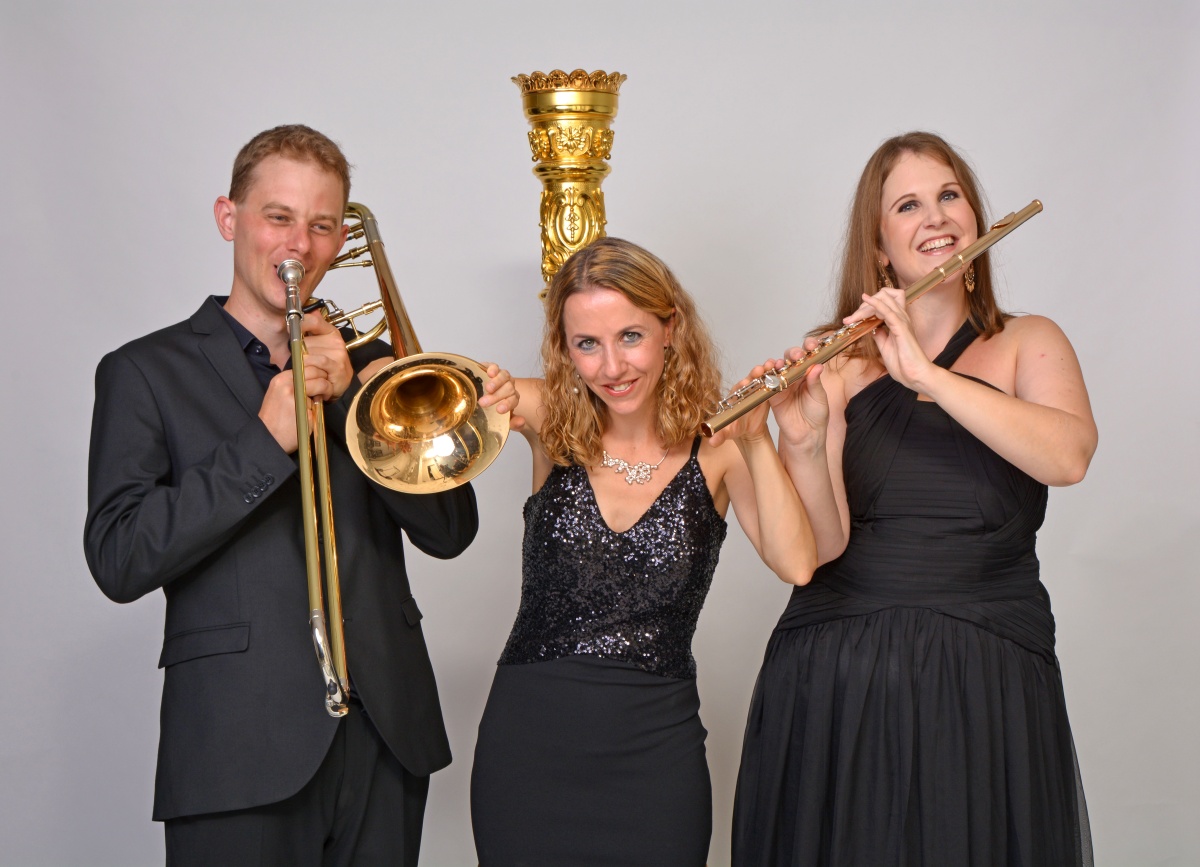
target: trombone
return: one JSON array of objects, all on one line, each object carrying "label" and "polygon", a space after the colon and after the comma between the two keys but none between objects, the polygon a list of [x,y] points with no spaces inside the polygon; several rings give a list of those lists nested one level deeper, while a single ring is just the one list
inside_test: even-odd
[{"label": "trombone", "polygon": [[[305,547],[310,630],[324,683],[326,709],[331,716],[342,717],[348,712],[349,683],[345,652],[336,549],[329,481],[327,444],[322,400],[307,400],[305,392],[304,351],[302,328],[304,312],[299,295],[299,284],[304,275],[304,267],[298,260],[290,259],[280,263],[276,272],[287,287],[287,312],[286,317],[293,370],[304,541]],[[325,603],[322,589],[321,546],[325,553],[326,577],[329,591],[328,610],[331,629],[327,629]],[[310,406],[313,417],[311,428],[309,422]],[[314,471],[317,485],[314,491]]]},{"label": "trombone", "polygon": [[[355,334],[346,346],[352,350],[391,331],[394,360],[363,385],[351,403],[346,431],[346,445],[357,466],[376,483],[395,491],[420,494],[449,490],[474,478],[496,459],[508,435],[510,418],[494,407],[478,407],[487,378],[486,368],[471,359],[448,353],[422,353],[395,283],[373,213],[362,204],[349,202],[344,216],[351,224],[347,240],[365,242],[338,255],[329,269],[355,266],[374,267],[381,297],[347,314],[328,302],[314,300],[307,309],[323,307],[327,320],[336,327],[349,326]],[[295,259],[281,262],[277,272],[287,287],[287,320],[294,378],[300,475],[311,634],[324,685],[326,709],[334,718],[346,715],[349,692],[323,403],[305,398],[302,325],[304,312],[298,293],[305,268]],[[354,318],[383,308],[383,319],[365,332],[358,331]],[[327,601],[322,587],[322,551]],[[310,404],[314,423],[308,425]]]},{"label": "trombone", "polygon": [[[424,353],[412,328],[389,265],[375,217],[367,207],[351,201],[346,208],[347,220],[354,220],[348,237],[365,243],[340,255],[331,267],[374,266],[385,318],[370,334],[372,339],[386,328],[391,334],[395,361],[377,373],[354,397],[347,422],[346,441],[352,458],[370,479],[393,490],[421,494],[453,489],[480,474],[498,455],[508,435],[510,418],[493,407],[478,407],[487,379],[486,367],[468,358],[450,353]],[[359,335],[349,346],[356,346],[369,335]]]}]

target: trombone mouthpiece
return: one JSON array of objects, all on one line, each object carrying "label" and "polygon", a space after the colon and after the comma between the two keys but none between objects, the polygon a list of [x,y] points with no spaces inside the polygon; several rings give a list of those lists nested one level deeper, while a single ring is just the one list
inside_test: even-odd
[{"label": "trombone mouthpiece", "polygon": [[277,271],[278,276],[284,283],[290,287],[297,286],[303,278],[305,271],[304,267],[300,261],[293,259],[287,259],[279,264]]}]

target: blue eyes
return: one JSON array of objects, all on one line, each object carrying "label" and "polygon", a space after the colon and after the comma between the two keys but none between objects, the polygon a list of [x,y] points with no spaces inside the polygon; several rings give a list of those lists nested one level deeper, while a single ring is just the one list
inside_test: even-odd
[{"label": "blue eyes", "polygon": [[[897,212],[902,213],[910,211],[917,207],[919,203],[917,200],[907,200],[897,208]],[[939,197],[939,201],[945,202],[952,201],[960,197],[958,192],[954,190],[945,190]]]},{"label": "blue eyes", "polygon": [[[619,339],[622,346],[633,346],[640,342],[644,336],[641,332],[633,331],[627,331],[622,334]],[[576,343],[576,347],[579,351],[586,352],[591,351],[597,347],[597,341],[592,338],[582,338]]]}]

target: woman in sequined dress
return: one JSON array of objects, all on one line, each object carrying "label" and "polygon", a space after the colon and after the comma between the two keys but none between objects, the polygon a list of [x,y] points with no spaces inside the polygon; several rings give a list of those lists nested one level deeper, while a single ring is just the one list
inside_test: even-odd
[{"label": "woman in sequined dress", "polygon": [[549,286],[542,356],[545,379],[518,382],[522,398],[514,423],[533,448],[533,494],[526,503],[521,603],[481,721],[472,778],[472,820],[481,865],[701,867],[707,856],[711,826],[711,795],[691,641],[726,531],[724,515],[732,503],[740,524],[768,566],[785,581],[802,585],[815,567],[814,541],[803,509],[765,427],[765,411],[746,417],[721,446],[700,448],[699,426],[721,390],[712,347],[692,301],[661,261],[630,242],[605,237],[571,257]]},{"label": "woman in sequined dress", "polygon": [[988,254],[908,307],[903,291],[977,238],[986,228],[977,182],[963,159],[938,136],[912,132],[885,142],[866,165],[852,206],[836,318],[823,331],[875,314],[887,325],[833,361],[806,389],[790,389],[774,401],[782,456],[811,516],[822,565],[809,585],[795,591],[769,642],[748,718],[735,808],[733,862],[738,867],[849,865],[1089,865],[1092,857],[1087,817],[1054,647],[1054,622],[1034,547],[1051,486],[1080,482],[1097,445],[1097,433],[1076,354],[1060,329],[1045,317],[1005,315],[996,303]]}]

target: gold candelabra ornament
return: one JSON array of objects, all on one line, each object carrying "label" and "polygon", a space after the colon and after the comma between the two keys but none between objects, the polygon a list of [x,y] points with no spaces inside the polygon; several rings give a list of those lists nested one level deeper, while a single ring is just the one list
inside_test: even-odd
[{"label": "gold candelabra ornament", "polygon": [[613,140],[611,124],[617,113],[619,88],[628,76],[620,73],[577,69],[569,73],[559,70],[518,75],[511,79],[521,89],[524,112],[532,128],[528,135],[533,160],[537,163],[532,172],[543,182],[540,211],[543,280],[548,284],[566,260],[578,250],[605,234],[606,216],[601,184],[608,172]]}]

